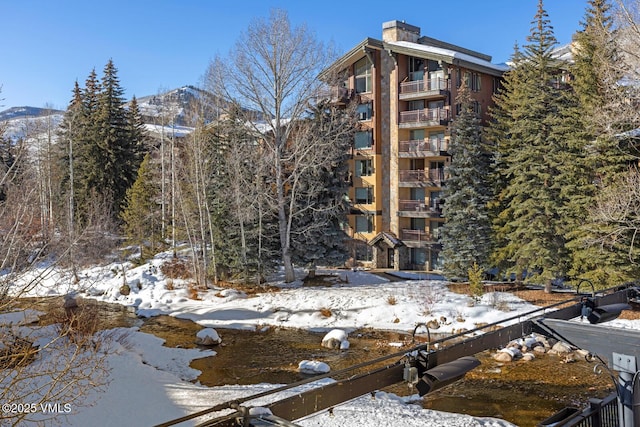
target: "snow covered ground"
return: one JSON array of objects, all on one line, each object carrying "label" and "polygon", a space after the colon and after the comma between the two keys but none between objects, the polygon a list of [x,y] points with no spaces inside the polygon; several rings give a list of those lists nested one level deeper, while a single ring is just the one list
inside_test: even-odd
[{"label": "snow covered ground", "polygon": [[[317,272],[330,278],[326,286],[302,286],[301,282],[285,284],[275,279],[270,285],[278,286],[280,290],[251,295],[232,289],[215,289],[199,292],[197,300],[191,298],[186,282],[166,279],[159,266],[170,258],[170,254],[161,254],[147,264],[135,268],[118,264],[84,270],[79,283],[73,285],[67,273],[43,268],[21,279],[32,284],[31,295],[55,295],[73,293],[103,301],[136,307],[139,316],[168,315],[192,320],[206,328],[222,327],[258,330],[268,325],[326,331],[339,328],[348,332],[360,328],[370,328],[411,332],[418,323],[437,322],[438,332],[458,332],[475,328],[479,324],[497,322],[537,308],[507,293],[488,293],[475,303],[470,297],[449,291],[441,280],[424,280],[407,273],[404,277],[418,279],[392,282],[364,271],[338,270]],[[126,335],[125,344],[116,340],[108,352],[109,382],[107,390],[95,395],[96,404],[67,417],[60,423],[73,426],[133,425],[153,425],[210,407],[218,403],[261,392],[276,385],[205,387],[192,382],[199,374],[189,366],[190,360],[211,355],[216,352],[163,347],[160,339],[131,328],[111,332]],[[402,397],[380,392],[373,397],[365,396],[334,409],[332,416],[324,412],[296,422],[302,426],[410,426],[511,426],[507,421],[484,419],[423,409],[417,396]],[[131,290],[130,295],[121,295],[119,290],[125,279]],[[622,323],[626,327],[639,327],[632,322]]]}]

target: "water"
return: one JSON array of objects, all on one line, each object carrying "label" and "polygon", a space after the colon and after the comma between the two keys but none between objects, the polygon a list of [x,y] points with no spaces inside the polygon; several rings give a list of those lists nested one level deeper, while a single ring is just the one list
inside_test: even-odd
[{"label": "water", "polygon": [[[549,355],[541,356],[530,362],[514,362],[502,365],[493,360],[489,351],[476,355],[483,364],[466,375],[464,379],[424,397],[423,407],[430,409],[480,416],[497,417],[511,422],[521,427],[534,427],[541,421],[566,406],[583,407],[590,397],[604,397],[613,390],[610,377],[593,373],[593,365],[585,361],[563,364],[558,356]],[[294,329],[285,329],[272,327],[260,332],[216,328],[223,341],[222,345],[214,347],[216,356],[193,360],[190,366],[203,372],[197,380],[208,386],[267,383],[280,384],[292,383],[307,377],[297,372],[298,363],[303,360],[319,360],[329,364],[333,372],[411,348],[411,337],[397,332],[364,330],[349,334],[350,348],[346,351],[324,349],[320,344],[324,334]],[[139,326],[141,331],[153,334],[165,340],[165,345],[171,347],[196,348],[195,335],[202,327],[190,321],[164,316],[145,319],[138,319],[131,309],[119,305],[91,302],[92,308],[100,318],[102,328]],[[403,383],[385,390],[400,395],[415,394]],[[46,303],[30,301],[30,307],[46,311]],[[384,364],[396,362],[396,358],[387,360]]]}]

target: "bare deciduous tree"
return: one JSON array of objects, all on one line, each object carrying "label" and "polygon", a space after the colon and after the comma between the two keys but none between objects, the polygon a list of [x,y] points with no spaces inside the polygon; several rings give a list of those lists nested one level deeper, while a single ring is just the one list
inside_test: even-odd
[{"label": "bare deciduous tree", "polygon": [[[292,257],[292,239],[297,211],[304,204],[297,198],[296,187],[299,171],[310,166],[307,162],[318,161],[318,168],[335,157],[329,152],[321,153],[325,146],[310,146],[300,143],[308,137],[304,132],[299,132],[299,124],[305,117],[308,108],[318,94],[318,90],[322,83],[318,79],[319,73],[328,67],[333,57],[332,50],[321,44],[305,26],[293,27],[285,11],[273,10],[268,20],[255,20],[239,39],[227,60],[216,58],[209,67],[205,81],[207,88],[222,98],[241,106],[244,120],[254,128],[255,133],[261,135],[261,146],[263,161],[267,162],[271,204],[277,216],[281,257],[287,283],[295,280]],[[312,209],[314,198],[308,198],[310,205],[303,208]]]},{"label": "bare deciduous tree", "polygon": [[[32,298],[26,299],[43,278],[51,273],[55,265],[50,263],[48,268],[37,268],[44,254],[48,253],[54,244],[43,236],[50,231],[49,212],[51,190],[48,186],[47,144],[49,140],[41,141],[37,136],[43,129],[36,127],[29,121],[21,138],[15,141],[5,134],[5,126],[0,124],[0,138],[3,149],[0,173],[1,192],[0,203],[0,323],[0,400],[4,405],[0,414],[0,425],[64,424],[64,412],[74,412],[87,403],[88,393],[104,384],[106,352],[100,346],[102,340],[95,338],[95,314],[83,310],[84,304],[64,310],[59,299],[54,324],[33,324],[33,305],[42,300]],[[46,404],[61,404],[62,413],[45,413]],[[71,284],[72,278],[68,277],[55,284],[59,291]],[[42,145],[43,153],[28,149],[27,142]]]}]

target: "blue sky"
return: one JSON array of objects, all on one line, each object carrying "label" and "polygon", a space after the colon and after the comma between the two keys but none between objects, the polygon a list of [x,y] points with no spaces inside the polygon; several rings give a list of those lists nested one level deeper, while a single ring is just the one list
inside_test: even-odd
[{"label": "blue sky", "polygon": [[[306,24],[320,40],[334,43],[340,52],[345,52],[367,37],[381,39],[382,22],[398,19],[419,27],[422,34],[491,55],[495,63],[505,62],[512,54],[515,43],[524,44],[537,8],[537,0],[472,0],[400,2],[389,0],[380,1],[296,0],[112,0],[105,2],[78,0],[23,0],[2,2],[0,32],[3,48],[0,54],[0,109],[17,106],[66,108],[76,79],[82,85],[94,67],[99,75],[110,58],[114,61],[126,97],[150,95],[186,85],[198,85],[213,56],[227,54],[241,33],[254,18],[267,17],[271,8],[285,9],[294,25]],[[544,4],[559,43],[568,43],[583,19],[587,0],[545,0]]]}]

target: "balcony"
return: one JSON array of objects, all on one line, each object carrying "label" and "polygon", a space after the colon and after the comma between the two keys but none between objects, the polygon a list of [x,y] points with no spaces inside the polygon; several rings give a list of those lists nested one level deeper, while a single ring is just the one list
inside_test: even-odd
[{"label": "balcony", "polygon": [[398,216],[402,217],[425,218],[442,218],[442,213],[441,209],[434,207],[425,204],[423,200],[400,200],[399,205]]},{"label": "balcony", "polygon": [[445,180],[444,170],[440,169],[429,170],[421,169],[416,170],[399,170],[399,183],[405,187],[441,187]]},{"label": "balcony", "polygon": [[401,128],[419,128],[433,126],[446,125],[450,118],[449,110],[444,108],[434,108],[428,109],[412,110],[400,112],[399,124]]},{"label": "balcony", "polygon": [[429,139],[417,140],[399,141],[399,157],[408,158],[415,158],[447,155],[448,147],[448,141],[443,138],[433,138]]},{"label": "balcony", "polygon": [[329,102],[334,105],[347,105],[351,100],[355,99],[356,94],[354,90],[344,87],[333,87],[329,88],[325,88],[317,92],[317,101],[324,100]]},{"label": "balcony", "polygon": [[401,100],[406,100],[430,98],[436,98],[445,97],[450,89],[450,80],[442,78],[434,78],[436,79],[423,80],[425,79],[404,82],[400,83],[399,98]]},{"label": "balcony", "polygon": [[436,239],[430,234],[422,230],[402,229],[401,232],[401,240],[406,243],[436,243]]}]

